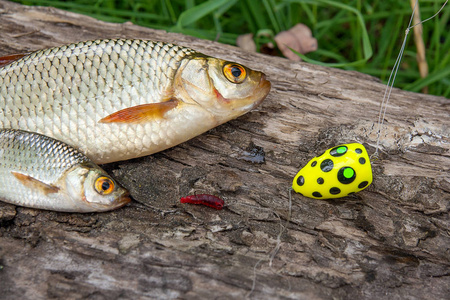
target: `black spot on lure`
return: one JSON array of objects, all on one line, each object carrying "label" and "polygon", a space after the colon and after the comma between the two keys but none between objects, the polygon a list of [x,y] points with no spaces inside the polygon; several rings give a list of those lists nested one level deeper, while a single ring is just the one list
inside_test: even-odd
[{"label": "black spot on lure", "polygon": [[305,167],[300,170],[294,178],[292,186],[294,191],[310,198],[321,199],[339,198],[360,191],[370,185],[373,179],[371,166],[367,151],[363,145],[358,143],[350,143],[337,146],[327,150],[322,154],[310,160]]}]

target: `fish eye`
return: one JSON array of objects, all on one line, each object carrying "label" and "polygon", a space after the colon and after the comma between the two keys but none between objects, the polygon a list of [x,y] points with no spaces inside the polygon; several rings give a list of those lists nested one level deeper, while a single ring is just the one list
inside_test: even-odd
[{"label": "fish eye", "polygon": [[114,189],[115,185],[113,181],[110,178],[106,177],[100,177],[98,178],[97,178],[94,185],[95,189],[99,194],[103,195],[107,195],[111,193]]},{"label": "fish eye", "polygon": [[247,75],[246,69],[242,66],[237,64],[231,63],[224,65],[223,70],[223,72],[225,76],[230,82],[238,84],[243,82],[246,79]]}]

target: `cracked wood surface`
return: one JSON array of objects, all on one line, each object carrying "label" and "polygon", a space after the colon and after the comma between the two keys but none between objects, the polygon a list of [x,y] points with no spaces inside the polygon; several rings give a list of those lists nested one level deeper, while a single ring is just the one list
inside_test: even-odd
[{"label": "cracked wood surface", "polygon": [[[181,35],[139,27],[130,23],[114,24],[51,8],[30,7],[0,0],[0,56],[25,52],[89,39],[123,37],[162,40],[190,47],[206,54],[239,62],[266,73],[274,88],[260,108],[174,148],[147,157],[105,165],[105,169],[129,189],[135,201],[126,207],[112,212],[92,214],[71,214],[28,209],[0,203],[0,294],[2,299],[84,298],[95,299],[155,299],[159,298],[208,299],[252,298],[260,299],[446,299],[450,293],[449,207],[450,183],[450,142],[449,99],[395,90],[389,103],[383,134],[381,159],[373,163],[374,181],[370,187],[354,196],[336,200],[321,201],[293,195],[291,221],[286,225],[289,208],[288,189],[297,170],[314,156],[338,144],[356,141],[364,143],[370,154],[374,152],[376,135],[374,127],[385,86],[371,76],[246,52],[234,47]],[[179,204],[179,198],[194,192],[220,195],[227,203],[221,212],[205,207]],[[280,231],[280,217],[285,228],[280,237],[280,248],[269,265]],[[260,154],[259,158],[252,157],[252,151]]]}]

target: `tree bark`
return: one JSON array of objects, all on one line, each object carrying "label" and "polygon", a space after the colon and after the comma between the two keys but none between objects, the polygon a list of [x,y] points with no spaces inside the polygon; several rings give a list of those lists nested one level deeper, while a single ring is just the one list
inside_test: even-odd
[{"label": "tree bark", "polygon": [[[363,143],[371,154],[375,150],[378,113],[385,88],[378,80],[364,74],[317,66],[244,51],[234,47],[182,35],[140,27],[130,23],[116,24],[102,22],[89,17],[52,8],[30,7],[0,0],[0,56],[30,51],[84,40],[121,37],[160,40],[191,47],[206,54],[241,63],[266,73],[273,86],[271,92],[260,108],[178,146],[151,156],[105,165],[106,169],[130,191],[134,200],[130,205],[112,212],[89,214],[70,214],[31,209],[0,203],[0,294],[2,299],[84,298],[95,299],[228,299],[232,298],[279,299],[447,299],[450,294],[449,206],[450,194],[450,112],[448,99],[393,89],[382,133],[380,159],[372,163],[374,180],[370,187],[354,196],[333,200],[313,200],[293,193],[290,208],[288,190],[297,171],[314,156],[336,145],[356,141]],[[179,203],[179,198],[195,192],[215,194],[226,200],[226,206],[221,212],[205,207]]]}]

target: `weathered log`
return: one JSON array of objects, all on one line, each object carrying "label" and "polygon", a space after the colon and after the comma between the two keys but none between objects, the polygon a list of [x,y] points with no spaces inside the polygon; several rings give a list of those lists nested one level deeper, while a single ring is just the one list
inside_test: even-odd
[{"label": "weathered log", "polygon": [[[371,76],[246,52],[234,47],[181,35],[139,27],[130,23],[118,24],[105,23],[88,17],[51,8],[29,7],[0,0],[0,56],[30,51],[89,39],[123,37],[161,40],[188,46],[206,54],[239,62],[266,73],[274,86],[271,93],[259,109],[210,131],[184,144],[151,156],[103,166],[131,191],[135,201],[128,206],[112,212],[93,214],[70,214],[36,210],[0,203],[0,294],[2,299],[84,298],[101,299],[151,299],[158,298],[209,299],[250,298],[263,299],[447,299],[450,294],[449,206],[450,182],[450,112],[448,99],[396,90],[391,95],[383,131],[381,159],[373,163],[374,181],[369,188],[353,196],[335,200],[315,200],[293,194],[290,221],[288,189],[297,170],[314,156],[335,145],[355,141],[364,143],[370,153],[374,152],[376,140],[375,125],[385,86]],[[195,192],[221,195],[228,206],[222,211],[179,203],[179,198]],[[259,160],[252,156],[252,151],[259,152]]]}]

